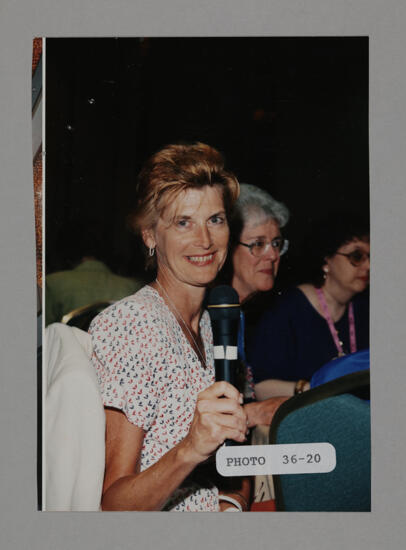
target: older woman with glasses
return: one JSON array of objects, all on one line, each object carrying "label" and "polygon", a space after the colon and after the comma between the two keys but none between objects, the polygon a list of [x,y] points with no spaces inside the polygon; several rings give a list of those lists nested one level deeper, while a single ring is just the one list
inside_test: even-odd
[{"label": "older woman with glasses", "polygon": [[[245,396],[248,401],[255,397],[251,374],[245,348],[255,329],[255,326],[268,301],[268,292],[273,288],[281,257],[288,250],[288,241],[282,236],[281,230],[289,220],[289,212],[286,206],[276,200],[267,192],[253,185],[242,183],[240,187],[240,195],[234,206],[233,213],[230,224],[230,252],[222,276],[238,293],[242,309],[239,337],[239,356],[246,368],[245,372],[247,377]],[[276,409],[286,398],[284,397],[261,403],[253,401],[246,404],[245,409],[250,427],[260,424],[269,424]]]},{"label": "older woman with glasses", "polygon": [[285,226],[289,218],[289,212],[285,205],[275,200],[265,191],[253,185],[241,184],[239,198],[236,203],[231,227],[232,265],[233,269],[231,283],[239,295],[241,304],[246,303],[259,293],[272,289],[278,269],[280,258],[288,249],[288,241],[281,235],[281,228]]},{"label": "older woman with glasses", "polygon": [[369,299],[365,291],[369,283],[370,257],[369,224],[359,216],[341,214],[330,215],[328,220],[317,225],[307,241],[307,249],[303,256],[308,271],[307,282],[299,285],[280,296],[273,307],[266,311],[257,327],[249,348],[249,353],[257,397],[263,399],[278,395],[292,395],[308,389],[311,377],[322,366],[334,358],[358,351],[369,347]]}]

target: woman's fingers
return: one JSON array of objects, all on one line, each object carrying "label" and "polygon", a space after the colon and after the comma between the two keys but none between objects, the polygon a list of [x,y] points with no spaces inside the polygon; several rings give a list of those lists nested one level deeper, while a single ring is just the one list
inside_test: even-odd
[{"label": "woman's fingers", "polygon": [[[206,413],[215,413],[224,416],[232,416],[235,420],[236,427],[242,431],[246,431],[247,421],[247,415],[240,403],[242,396],[234,386],[226,382],[218,382],[199,394],[196,406],[197,412],[202,415]],[[229,425],[228,420],[225,425]]]},{"label": "woman's fingers", "polygon": [[221,440],[222,443],[225,439],[233,439],[237,438],[242,441],[244,440],[246,436],[247,426],[245,416],[241,417],[235,415],[225,414],[207,413],[202,415],[201,422],[204,427],[209,431],[212,431],[214,437]]},{"label": "woman's fingers", "polygon": [[[196,410],[202,424],[208,428],[211,424],[217,430],[218,426],[223,431],[228,430],[227,434],[222,439],[228,438],[244,440],[247,428],[247,415],[240,403],[240,399],[241,395],[235,387],[226,382],[217,382],[199,394],[196,406]],[[232,433],[228,432],[232,429]]]},{"label": "woman's fingers", "polygon": [[245,416],[245,413],[243,408],[236,400],[228,398],[217,398],[213,399],[203,398],[199,398],[196,405],[197,410],[201,413],[208,412],[214,412],[228,414],[233,414]]},{"label": "woman's fingers", "polygon": [[233,399],[242,404],[242,396],[236,388],[231,384],[225,381],[216,382],[199,394],[198,399],[204,398],[208,399],[212,398],[227,397],[230,399]]},{"label": "woman's fingers", "polygon": [[217,382],[199,394],[197,400],[195,414],[187,437],[185,443],[191,448],[204,460],[211,454],[227,439],[231,439],[242,443],[246,439],[247,421],[247,417],[242,405],[242,396],[236,388],[227,382],[223,381]]}]

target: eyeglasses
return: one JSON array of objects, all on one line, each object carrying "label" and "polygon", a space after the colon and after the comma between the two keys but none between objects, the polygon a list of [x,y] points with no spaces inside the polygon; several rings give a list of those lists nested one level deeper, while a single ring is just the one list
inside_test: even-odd
[{"label": "eyeglasses", "polygon": [[270,247],[281,256],[287,252],[289,245],[289,241],[281,237],[277,237],[271,241],[257,240],[250,244],[239,242],[238,244],[249,248],[251,254],[255,257],[260,257],[266,254]]},{"label": "eyeglasses", "polygon": [[357,249],[352,252],[348,253],[335,252],[337,253],[335,254],[341,255],[347,257],[351,264],[355,267],[357,267],[363,263],[366,259],[370,260],[370,253],[367,253]]}]

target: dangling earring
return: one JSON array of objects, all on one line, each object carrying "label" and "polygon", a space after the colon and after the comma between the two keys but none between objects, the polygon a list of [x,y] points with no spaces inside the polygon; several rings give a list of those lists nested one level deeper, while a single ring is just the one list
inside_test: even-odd
[{"label": "dangling earring", "polygon": [[155,248],[150,247],[149,250],[149,255],[150,257],[154,256],[155,252]]},{"label": "dangling earring", "polygon": [[323,276],[324,281],[327,277],[327,273],[329,272],[329,268],[326,266],[324,267],[323,268],[324,273]]}]

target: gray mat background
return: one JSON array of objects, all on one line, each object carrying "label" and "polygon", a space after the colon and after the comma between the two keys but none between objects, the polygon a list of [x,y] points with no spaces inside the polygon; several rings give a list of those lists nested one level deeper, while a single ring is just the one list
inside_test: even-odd
[{"label": "gray mat background", "polygon": [[[406,302],[403,282],[406,278],[406,230],[405,215],[406,197],[405,104],[406,96],[405,51],[406,4],[400,0],[380,2],[373,0],[308,0],[304,1],[236,0],[148,0],[99,0],[0,0],[0,159],[1,175],[0,228],[1,250],[1,362],[0,405],[1,446],[0,491],[0,545],[2,549],[151,549],[205,548],[335,549],[341,548],[398,550],[404,547],[405,525],[405,476],[402,468],[405,456],[405,346],[406,334],[403,322]],[[36,393],[35,388],[36,322],[35,251],[31,138],[31,82],[32,38],[39,36],[252,36],[361,35],[370,37],[370,132],[372,247],[373,262],[371,281],[372,331],[373,511],[369,513],[186,514],[148,513],[44,513],[36,512]]]}]

